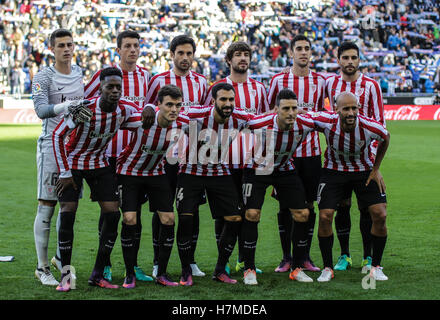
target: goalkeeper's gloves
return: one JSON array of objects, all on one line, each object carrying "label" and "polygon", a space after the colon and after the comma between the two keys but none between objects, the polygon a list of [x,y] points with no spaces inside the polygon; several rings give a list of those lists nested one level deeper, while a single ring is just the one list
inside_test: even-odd
[{"label": "goalkeeper's gloves", "polygon": [[54,112],[58,115],[62,113],[66,116],[70,115],[75,123],[89,122],[93,114],[91,110],[87,106],[92,102],[84,99],[84,100],[69,101],[54,105]]}]

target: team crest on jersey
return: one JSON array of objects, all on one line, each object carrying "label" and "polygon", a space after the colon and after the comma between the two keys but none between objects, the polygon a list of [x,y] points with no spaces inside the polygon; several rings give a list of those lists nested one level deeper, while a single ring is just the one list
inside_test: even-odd
[{"label": "team crest on jersey", "polygon": [[318,87],[314,84],[313,84],[309,86],[309,88],[311,92],[315,92],[317,88]]},{"label": "team crest on jersey", "polygon": [[365,145],[365,141],[361,140],[362,141],[358,141],[356,144],[361,148]]},{"label": "team crest on jersey", "polygon": [[197,93],[199,91],[199,87],[200,87],[198,83],[194,83],[194,88]]},{"label": "team crest on jersey", "polygon": [[249,90],[250,97],[251,95],[253,98],[256,97],[257,93],[258,92],[254,89],[253,89]]},{"label": "team crest on jersey", "polygon": [[123,121],[124,123],[124,118],[120,118],[118,121],[119,121],[119,125],[122,125]]},{"label": "team crest on jersey", "polygon": [[302,137],[303,136],[299,135],[295,137],[295,141],[298,143],[301,141]]},{"label": "team crest on jersey", "polygon": [[358,88],[356,91],[356,95],[360,97],[364,92],[364,88]]}]

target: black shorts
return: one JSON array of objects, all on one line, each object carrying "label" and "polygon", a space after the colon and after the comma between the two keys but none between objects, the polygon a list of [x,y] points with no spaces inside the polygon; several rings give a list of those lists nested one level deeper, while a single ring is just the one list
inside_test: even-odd
[{"label": "black shorts", "polygon": [[78,188],[76,190],[71,186],[65,190],[59,199],[60,202],[78,202],[83,184],[83,179],[85,179],[90,188],[91,192],[90,197],[92,201],[118,201],[119,197],[116,174],[110,166],[102,168],[87,170],[79,170],[71,169],[72,176]]},{"label": "black shorts", "polygon": [[386,194],[381,194],[378,186],[375,181],[370,181],[369,185],[365,187],[365,184],[371,171],[355,172],[343,172],[327,169],[323,169],[317,196],[318,205],[319,209],[336,209],[338,204],[341,200],[345,199],[347,195],[354,191],[356,195],[358,202],[360,208],[366,208],[372,205],[380,203],[387,203]]},{"label": "black shorts", "polygon": [[[164,166],[164,168],[171,187],[173,191],[173,195],[176,191],[177,185],[177,179],[179,167],[179,164],[169,164],[167,160]],[[199,201],[199,205],[205,204],[206,202],[206,195],[204,192],[200,197]]]},{"label": "black shorts", "polygon": [[118,175],[118,180],[121,203],[121,208],[123,212],[132,211],[137,211],[137,209],[143,202],[144,197],[146,193],[150,195],[150,211],[173,212],[173,192],[165,175],[151,176],[146,177],[138,176]]},{"label": "black shorts", "polygon": [[243,194],[244,204],[246,209],[256,209],[261,210],[264,202],[267,187],[271,185],[277,190],[277,197],[280,203],[280,208],[301,209],[306,208],[306,203],[304,187],[300,179],[295,170],[291,171],[275,171],[269,175],[256,175],[254,170],[249,169],[245,169],[243,187]]},{"label": "black shorts", "polygon": [[[295,169],[304,186],[306,197],[306,201],[309,203],[316,201],[317,192],[321,174],[322,167],[321,164],[321,156],[315,156],[311,157],[298,157],[294,158]],[[275,188],[272,193],[272,197],[278,200]]]},{"label": "black shorts", "polygon": [[307,202],[312,203],[310,202],[316,201],[317,192],[321,174],[322,167],[321,162],[321,156],[307,157],[298,157],[294,158],[294,163],[296,171],[302,182],[305,190]]},{"label": "black shorts", "polygon": [[214,219],[226,216],[239,215],[240,211],[239,201],[240,193],[236,189],[231,175],[221,176],[199,176],[182,173],[178,175],[176,198],[176,206],[179,214],[186,213],[195,213],[198,209],[200,202],[200,197],[206,192],[210,208],[211,214]]}]

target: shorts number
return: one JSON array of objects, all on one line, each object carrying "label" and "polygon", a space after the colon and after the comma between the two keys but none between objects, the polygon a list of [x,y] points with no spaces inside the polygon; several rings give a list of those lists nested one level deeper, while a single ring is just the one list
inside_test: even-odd
[{"label": "shorts number", "polygon": [[249,184],[243,184],[242,188],[243,193],[243,197],[246,198],[251,196],[252,188],[252,184],[248,183]]},{"label": "shorts number", "polygon": [[179,188],[176,193],[176,200],[178,201],[182,201],[183,199],[183,189],[185,188]]},{"label": "shorts number", "polygon": [[320,183],[318,187],[317,196],[317,201],[318,205],[320,203],[322,190],[323,190],[326,184],[324,183]]},{"label": "shorts number", "polygon": [[52,173],[51,173],[46,176],[46,184],[47,184],[51,186],[56,186],[56,183],[58,179],[59,175],[59,173],[54,173],[56,172]]}]

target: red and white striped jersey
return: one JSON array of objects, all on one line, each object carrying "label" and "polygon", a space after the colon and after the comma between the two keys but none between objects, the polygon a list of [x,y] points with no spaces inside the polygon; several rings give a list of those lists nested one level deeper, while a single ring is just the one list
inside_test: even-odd
[{"label": "red and white striped jersey", "polygon": [[[279,73],[273,76],[270,83],[268,98],[270,107],[274,108],[276,101],[277,94],[284,88],[288,88],[296,93],[298,100],[298,107],[306,111],[312,111],[316,112],[324,109],[326,93],[325,88],[326,81],[324,76],[318,73],[310,71],[308,76],[304,77],[296,76],[290,69],[289,73]],[[319,156],[321,151],[318,132],[312,131],[308,137],[295,152],[294,157],[304,157]]]},{"label": "red and white striped jersey", "polygon": [[179,173],[183,173],[200,176],[221,176],[230,174],[229,165],[227,164],[230,145],[237,136],[239,131],[246,127],[248,121],[254,117],[241,109],[235,108],[227,122],[221,124],[216,122],[214,118],[215,106],[208,106],[206,107],[189,108],[187,115],[190,121],[188,138],[189,142],[186,149],[185,160],[179,165]]},{"label": "red and white striped jersey", "polygon": [[366,117],[371,118],[385,125],[384,109],[381,89],[379,85],[375,80],[364,75],[360,74],[359,78],[356,81],[350,82],[343,80],[342,75],[338,75],[330,76],[326,81],[326,91],[330,101],[331,110],[335,111],[335,98],[342,92],[351,92],[357,96],[360,107],[359,112]]},{"label": "red and white striped jersey", "polygon": [[[145,97],[147,93],[149,77],[148,71],[144,67],[136,66],[136,71],[130,72],[121,69],[120,64],[115,66],[122,71],[123,79],[122,94],[121,99],[134,103],[141,112],[145,104]],[[106,153],[108,157],[117,157],[122,150],[128,143],[130,140],[131,132],[126,130],[120,130],[113,138],[109,144]],[[93,76],[89,83],[85,87],[85,98],[88,99],[99,95],[100,80],[99,77],[102,70],[98,70]]]},{"label": "red and white striped jersey", "polygon": [[325,154],[324,168],[340,171],[349,172],[357,172],[371,170],[374,164],[374,156],[371,150],[371,142],[375,140],[383,141],[389,133],[380,122],[362,115],[357,115],[356,128],[351,132],[344,132],[341,128],[340,122],[338,114],[331,112],[320,112],[310,115],[302,115],[298,117],[310,117],[314,122],[316,130],[323,132],[327,141],[327,147]]},{"label": "red and white striped jersey", "polygon": [[179,115],[178,119],[172,123],[169,127],[163,128],[158,125],[158,118],[160,111],[156,111],[156,118],[155,122],[151,128],[146,130],[141,127],[133,132],[131,141],[124,149],[119,156],[117,162],[117,174],[133,176],[153,176],[165,174],[164,165],[165,156],[170,155],[171,150],[183,133],[187,131],[189,120],[187,116]]},{"label": "red and white striped jersey", "polygon": [[[138,111],[136,105],[128,101],[120,100],[116,110],[112,112],[105,112],[99,107],[100,97],[89,99],[93,102],[87,107],[92,110],[93,114],[90,122],[75,124],[71,118],[64,118],[55,129],[52,137],[54,152],[58,168],[60,173],[60,177],[66,177],[71,176],[70,169],[85,170],[96,169],[109,166],[105,152],[108,144],[119,129],[124,128],[134,130],[142,125],[141,119],[141,115]],[[64,143],[64,138],[68,136],[66,146]]]},{"label": "red and white striped jersey", "polygon": [[191,70],[188,75],[183,77],[175,74],[172,69],[170,70],[156,75],[151,78],[146,96],[146,102],[156,105],[158,104],[157,95],[160,88],[166,85],[171,84],[178,86],[182,90],[183,98],[183,107],[185,107],[201,105],[205,99],[207,87],[207,81],[205,77]]},{"label": "red and white striped jersey", "polygon": [[258,81],[248,77],[247,81],[243,83],[238,83],[231,80],[229,76],[225,78],[220,80],[219,80],[212,85],[210,87],[203,105],[208,106],[212,104],[212,87],[218,83],[227,83],[231,84],[234,88],[235,92],[235,107],[240,108],[249,113],[258,115],[269,111],[269,106],[268,102],[266,89],[262,83]]},{"label": "red and white striped jersey", "polygon": [[281,130],[277,124],[278,114],[269,114],[257,117],[249,121],[248,126],[253,132],[253,164],[245,166],[248,168],[263,168],[270,173],[274,170],[283,171],[289,171],[294,170],[293,154],[296,150],[314,129],[314,124],[311,119],[304,117],[297,117],[293,127],[289,130]]},{"label": "red and white striped jersey", "polygon": [[[246,82],[242,83],[238,83],[231,80],[229,76],[214,83],[208,90],[207,97],[204,103],[205,106],[211,105],[212,95],[212,87],[218,83],[229,83],[234,87],[235,93],[235,107],[243,110],[251,114],[258,115],[269,111],[269,107],[265,85],[260,82],[248,77]],[[235,139],[231,145],[229,162],[232,163],[234,168],[242,167],[251,160],[244,157],[251,152],[251,135],[240,132],[240,136]]]}]

